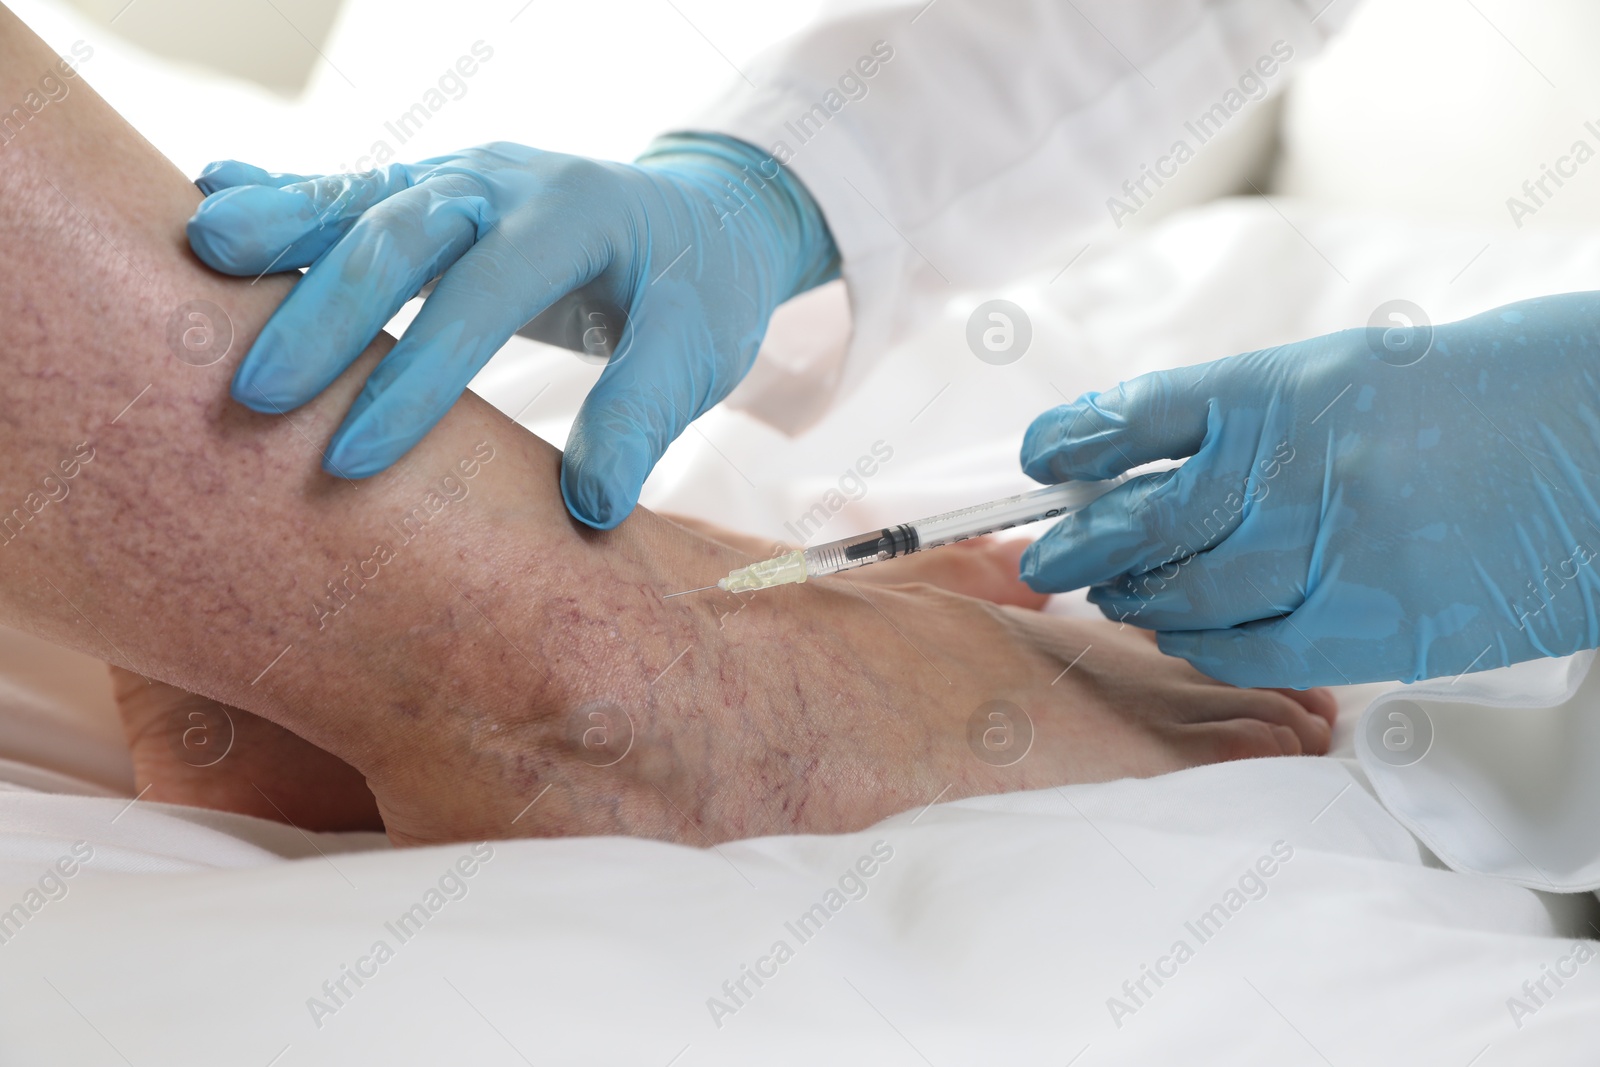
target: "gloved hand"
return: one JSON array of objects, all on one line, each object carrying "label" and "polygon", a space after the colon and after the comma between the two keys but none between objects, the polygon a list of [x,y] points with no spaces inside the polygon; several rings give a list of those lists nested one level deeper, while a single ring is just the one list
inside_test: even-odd
[{"label": "gloved hand", "polygon": [[1351,330],[1190,368],[1147,375],[1044,414],[1028,429],[1021,455],[1026,470],[1035,479],[1106,478],[1157,458],[1190,457],[1180,468],[1131,480],[1056,526],[1023,555],[1023,577],[1038,591],[1094,586],[1089,596],[1107,616],[1159,631],[1159,646],[1216,678],[1243,686],[1293,687],[1452,675],[1600,646],[1599,581],[1600,530],[1600,293],[1578,293],[1527,301],[1448,325],[1428,329]]},{"label": "gloved hand", "polygon": [[766,154],[728,137],[681,135],[661,139],[634,165],[599,162],[502,142],[369,173],[311,177],[269,173],[237,161],[212,164],[196,183],[208,196],[187,226],[192,249],[210,267],[236,276],[311,267],[263,330],[232,381],[233,398],[259,412],[280,413],[312,400],[349,366],[402,304],[442,273],[412,326],[371,375],[327,449],[325,470],[352,479],[380,472],[409,450],[449,410],[477,371],[530,319],[540,339],[615,353],[579,412],[563,461],[561,485],[569,510],[591,527],[612,528],[632,510],[648,473],[685,426],[726,396],[748,371],[777,304],[837,274],[837,253],[819,210],[801,185]]}]

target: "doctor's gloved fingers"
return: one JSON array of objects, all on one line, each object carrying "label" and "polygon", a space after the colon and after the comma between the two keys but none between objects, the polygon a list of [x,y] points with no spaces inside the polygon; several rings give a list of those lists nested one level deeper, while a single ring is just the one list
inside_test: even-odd
[{"label": "doctor's gloved fingers", "polygon": [[[1149,495],[1174,477],[1176,471],[1162,471],[1132,479],[1080,509],[1063,517],[1025,550],[1020,561],[1020,576],[1032,589],[1044,593],[1064,592],[1106,581],[1130,571],[1140,572],[1166,562],[1180,547],[1147,532],[1141,520]],[[1161,557],[1150,563],[1140,562],[1152,554]]]},{"label": "doctor's gloved fingers", "polygon": [[471,248],[476,237],[476,217],[468,203],[436,199],[426,183],[382,201],[354,222],[347,234],[312,265],[262,330],[235,374],[231,392],[236,400],[258,412],[275,413],[290,410],[315,398],[354,361],[394,314],[427,283]]},{"label": "doctor's gloved fingers", "polygon": [[584,401],[569,437],[562,464],[561,487],[568,510],[579,520],[596,529],[613,529],[634,509],[646,478],[669,447],[702,412],[722,397],[696,398],[695,365],[682,345],[673,340],[669,348],[653,349],[647,362],[631,351],[610,363]]},{"label": "doctor's gloved fingers", "polygon": [[1208,441],[1204,450],[1182,466],[1133,478],[1056,523],[1022,557],[1022,578],[1040,592],[1059,592],[1109,582],[1123,575],[1138,575],[1190,556],[1223,542],[1239,525],[1244,509],[1238,505],[1246,477],[1231,455],[1226,463],[1213,462],[1221,449],[1207,454],[1214,444]]},{"label": "doctor's gloved fingers", "polygon": [[1316,686],[1348,684],[1371,679],[1352,676],[1323,655],[1295,626],[1291,615],[1226,629],[1199,631],[1159,631],[1158,646],[1165,654],[1184,659],[1202,673],[1218,680],[1238,687],[1307,689]]},{"label": "doctor's gloved fingers", "polygon": [[256,185],[279,187],[311,180],[322,175],[304,175],[287,172],[271,172],[252,164],[237,160],[218,160],[207,164],[195,180],[195,185],[206,195],[241,185]]},{"label": "doctor's gloved fingers", "polygon": [[1307,574],[1311,566],[1310,545],[1274,549],[1242,535],[1226,539],[1209,549],[1168,562],[1141,573],[1127,573],[1092,587],[1087,598],[1110,619],[1160,631],[1219,630],[1289,614],[1304,603]]},{"label": "doctor's gloved fingers", "polygon": [[526,276],[505,272],[499,252],[481,242],[468,250],[442,277],[401,339],[372,372],[326,450],[324,470],[345,478],[364,478],[386,469],[418,443],[454,405],[481,368],[504,346],[519,325],[551,299],[549,287],[528,285]]},{"label": "doctor's gloved fingers", "polygon": [[[331,246],[370,208],[416,183],[427,172],[424,167],[393,165],[377,171],[311,177],[274,185],[277,177],[301,178],[297,175],[266,175],[268,183],[249,182],[225,186],[209,194],[186,225],[188,239],[198,258],[218,272],[244,276],[306,267]],[[223,169],[218,175],[240,176],[238,172]]]},{"label": "doctor's gloved fingers", "polygon": [[1026,474],[1040,482],[1052,483],[1073,479],[1105,479],[1152,461],[1192,455],[1206,438],[1215,379],[1210,380],[1215,363],[1143,375],[1104,392],[1089,394],[1038,416],[1026,431],[1020,458]]}]

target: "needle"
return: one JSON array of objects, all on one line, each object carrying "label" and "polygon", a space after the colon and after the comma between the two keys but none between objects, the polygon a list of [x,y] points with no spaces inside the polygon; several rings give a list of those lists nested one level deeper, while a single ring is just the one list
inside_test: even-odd
[{"label": "needle", "polygon": [[707,590],[719,587],[714,584],[694,589],[664,595],[661,599],[666,599],[674,597]]}]

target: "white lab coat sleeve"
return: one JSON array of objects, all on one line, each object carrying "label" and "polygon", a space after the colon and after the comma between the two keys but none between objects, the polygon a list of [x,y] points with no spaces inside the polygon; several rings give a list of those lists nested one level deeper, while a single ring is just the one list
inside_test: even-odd
[{"label": "white lab coat sleeve", "polygon": [[1173,174],[1212,137],[1286,82],[1343,20],[1356,0],[857,0],[832,6],[815,25],[748,64],[730,91],[683,129],[732,135],[770,151],[800,178],[821,206],[841,254],[853,325],[843,373],[832,385],[847,387],[860,379],[871,359],[964,290],[998,284],[1071,257],[1097,230],[1120,226],[1156,190],[1161,170]]}]

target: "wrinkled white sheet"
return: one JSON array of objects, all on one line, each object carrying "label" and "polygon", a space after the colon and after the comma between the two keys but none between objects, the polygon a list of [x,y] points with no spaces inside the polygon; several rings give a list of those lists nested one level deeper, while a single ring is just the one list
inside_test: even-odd
[{"label": "wrinkled white sheet", "polygon": [[1593,652],[1562,659],[1534,661],[1458,678],[1437,679],[1385,692],[1367,711],[1353,736],[1362,766],[1390,810],[1453,868],[1493,875],[1536,889],[1569,892],[1600,887],[1600,742],[1600,676],[1592,672]]},{"label": "wrinkled white sheet", "polygon": [[[756,840],[704,851],[622,838],[506,843],[378,854],[339,854],[274,863],[217,833],[210,854],[232,869],[137,876],[94,870],[124,859],[108,844],[0,950],[0,1056],[8,1063],[270,1063],[429,1063],[714,1064],[776,1063],[1088,1064],[1217,1061],[1259,1063],[1471,1062],[1583,1063],[1573,1048],[1600,1006],[1600,985],[1583,969],[1517,1024],[1506,1002],[1571,953],[1580,897],[1545,898],[1508,884],[1435,869],[1341,761],[1280,759],[1209,768],[1154,779],[977,800],[904,814],[860,835]],[[70,806],[84,824],[65,833],[104,836],[121,802],[41,798],[26,806],[0,805],[6,822],[52,823],[49,806]],[[758,966],[769,976],[736,998],[723,988]],[[21,897],[15,874],[0,889],[0,903]],[[328,993],[347,967],[367,974]],[[417,904],[422,917],[396,925]]]}]

